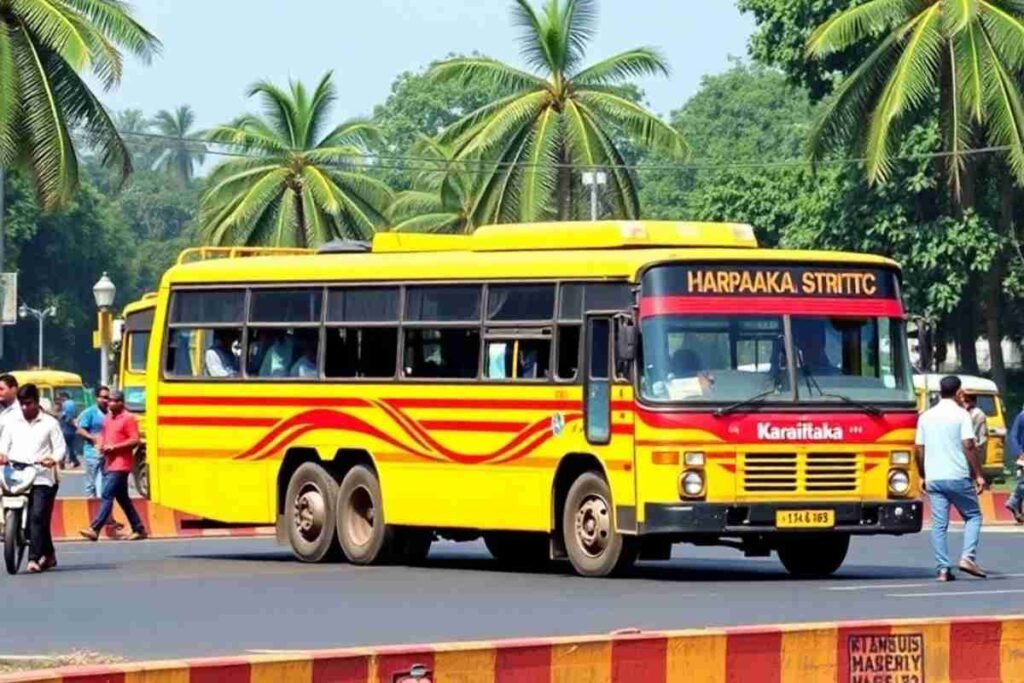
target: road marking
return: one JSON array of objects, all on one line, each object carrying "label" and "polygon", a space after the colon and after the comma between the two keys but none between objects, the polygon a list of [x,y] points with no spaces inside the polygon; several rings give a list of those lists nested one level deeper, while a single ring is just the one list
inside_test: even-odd
[{"label": "road marking", "polygon": [[942,597],[955,597],[985,595],[1016,594],[1020,594],[1024,593],[1024,589],[1003,589],[1001,590],[959,591],[955,592],[936,592],[914,593],[896,593],[886,594],[886,597],[901,598],[919,598]]}]

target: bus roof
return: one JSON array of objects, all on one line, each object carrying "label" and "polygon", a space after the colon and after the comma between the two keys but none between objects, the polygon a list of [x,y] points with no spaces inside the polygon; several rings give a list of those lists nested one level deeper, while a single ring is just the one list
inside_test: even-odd
[{"label": "bus roof", "polygon": [[480,228],[472,236],[381,233],[376,236],[372,251],[364,252],[211,259],[177,266],[166,272],[164,283],[207,284],[219,282],[365,281],[550,278],[634,279],[642,268],[653,263],[675,261],[837,263],[897,269],[897,264],[886,258],[870,255],[828,251],[801,251],[757,248],[748,225],[613,221],[593,223],[530,224],[518,226],[491,226]]},{"label": "bus roof", "polygon": [[131,314],[155,308],[157,303],[157,293],[150,292],[143,295],[141,299],[126,304],[122,313],[122,318]]},{"label": "bus roof", "polygon": [[75,373],[65,371],[42,368],[35,368],[33,369],[11,371],[10,374],[14,376],[18,381],[19,385],[30,383],[41,385],[56,386],[79,386],[83,385],[82,377]]}]

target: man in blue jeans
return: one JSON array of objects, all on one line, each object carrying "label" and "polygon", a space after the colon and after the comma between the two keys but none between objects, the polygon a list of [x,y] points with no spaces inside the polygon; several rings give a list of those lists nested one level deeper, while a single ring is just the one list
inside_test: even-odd
[{"label": "man in blue jeans", "polygon": [[949,581],[955,578],[948,554],[948,531],[950,507],[955,507],[965,522],[963,549],[957,566],[964,572],[983,579],[987,575],[976,562],[976,553],[980,535],[982,520],[978,497],[985,485],[975,441],[975,434],[971,417],[962,405],[963,397],[960,378],[948,375],[940,381],[940,401],[920,416],[916,437],[916,462],[930,500],[932,521],[931,541],[938,569],[937,581]]},{"label": "man in blue jeans", "polygon": [[95,391],[95,404],[84,411],[76,420],[77,434],[83,440],[83,458],[85,469],[85,495],[90,498],[99,498],[101,491],[103,456],[99,451],[97,445],[108,410],[110,394],[108,387],[100,385]]}]

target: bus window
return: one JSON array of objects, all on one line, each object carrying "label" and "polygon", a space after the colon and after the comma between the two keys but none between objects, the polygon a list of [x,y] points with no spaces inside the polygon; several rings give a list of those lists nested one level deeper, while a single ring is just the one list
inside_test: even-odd
[{"label": "bus window", "polygon": [[405,350],[404,373],[409,378],[443,378],[469,379],[477,377],[480,352],[480,330],[476,328],[413,328],[405,330]]},{"label": "bus window", "polygon": [[581,333],[581,325],[558,325],[558,352],[557,379],[571,381],[577,378],[579,365]]},{"label": "bus window", "polygon": [[553,285],[492,285],[488,291],[488,320],[496,322],[523,321],[550,321],[554,316],[554,303],[555,291]]},{"label": "bus window", "polygon": [[253,290],[250,295],[248,346],[246,353],[246,375],[261,378],[290,378],[311,379],[319,377],[319,326],[321,321],[323,293],[321,289],[304,288],[300,289],[281,289]]},{"label": "bus window", "polygon": [[480,317],[481,290],[480,286],[440,286],[438,287],[411,287],[407,289],[405,320],[410,321],[479,321]]},{"label": "bus window", "polygon": [[128,371],[135,373],[144,373],[146,369],[148,347],[150,336],[150,332],[140,332],[129,333],[127,340],[128,356]]},{"label": "bus window", "polygon": [[391,378],[395,376],[398,344],[398,329],[381,327],[353,328],[342,327],[327,329],[325,360],[325,376],[329,378]]},{"label": "bus window", "polygon": [[485,377],[492,379],[531,380],[542,380],[550,378],[550,362],[551,342],[547,339],[531,339],[488,340],[485,358]]},{"label": "bus window", "polygon": [[165,360],[165,371],[168,376],[178,378],[201,377],[221,378],[238,377],[240,364],[242,332],[245,315],[245,290],[212,290],[178,291],[172,294]]}]

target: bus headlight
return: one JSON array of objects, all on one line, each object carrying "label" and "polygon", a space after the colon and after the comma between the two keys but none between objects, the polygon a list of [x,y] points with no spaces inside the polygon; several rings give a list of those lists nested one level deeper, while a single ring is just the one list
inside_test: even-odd
[{"label": "bus headlight", "polygon": [[892,470],[889,475],[888,480],[888,486],[890,493],[896,496],[906,496],[910,490],[910,475],[904,470]]},{"label": "bus headlight", "polygon": [[906,451],[896,451],[891,454],[891,464],[895,465],[908,466],[911,462],[911,453]]},{"label": "bus headlight", "polygon": [[700,497],[704,494],[705,483],[703,473],[699,471],[691,470],[684,472],[680,480],[680,491],[683,497],[692,498]]}]

